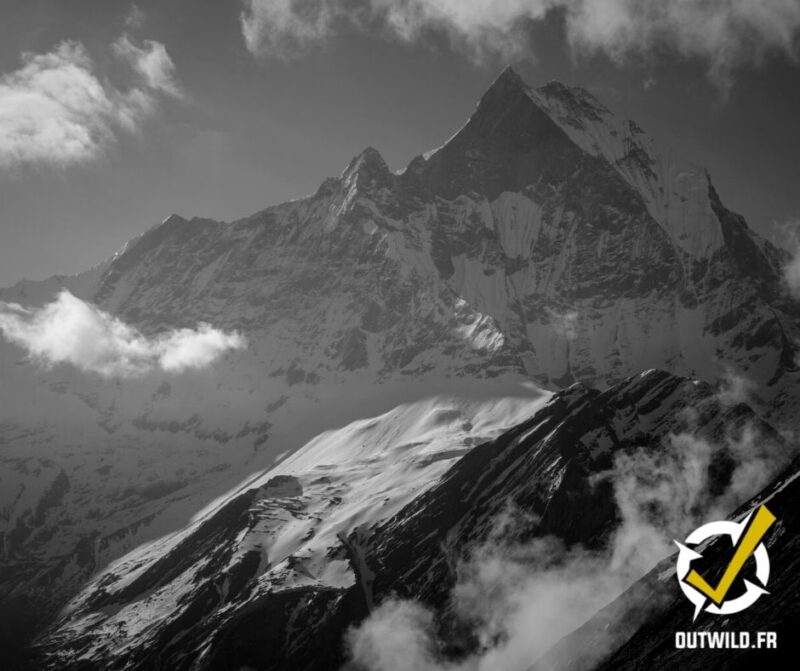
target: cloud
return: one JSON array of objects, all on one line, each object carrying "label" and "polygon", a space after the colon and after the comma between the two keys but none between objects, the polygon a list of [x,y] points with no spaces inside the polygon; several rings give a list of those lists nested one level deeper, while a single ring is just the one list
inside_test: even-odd
[{"label": "cloud", "polygon": [[335,17],[341,12],[342,8],[336,3],[326,1],[318,2],[311,0],[248,0],[241,16],[242,31],[247,47],[252,53],[269,54],[284,58],[290,58],[300,54],[313,44],[320,42],[331,34]]},{"label": "cloud", "polygon": [[[663,448],[642,448],[618,453],[611,470],[597,475],[593,483],[610,482],[620,521],[605,550],[591,550],[578,546],[568,548],[557,538],[547,537],[521,543],[506,540],[523,536],[515,530],[531,528],[529,515],[510,508],[495,522],[493,536],[472,551],[458,564],[457,582],[451,594],[451,608],[461,623],[467,623],[478,639],[478,652],[458,662],[445,659],[437,633],[434,613],[420,603],[390,599],[384,602],[358,627],[351,630],[346,640],[354,666],[370,671],[403,671],[412,667],[424,671],[489,671],[495,669],[528,669],[535,660],[546,660],[545,667],[559,667],[559,650],[552,647],[674,551],[673,538],[681,539],[700,523],[723,518],[769,483],[791,460],[790,450],[747,426],[716,444],[703,439],[690,431],[672,435]],[[584,661],[599,660],[620,642],[599,631],[591,640],[591,650],[569,650]],[[730,464],[729,476],[721,482],[718,468],[720,457]]]},{"label": "cloud", "polygon": [[174,77],[174,66],[163,44],[147,40],[139,48],[125,35],[113,44],[113,51],[132,71],[135,83],[123,91],[98,75],[93,61],[83,44],[71,41],[63,42],[47,54],[22,53],[22,65],[18,70],[0,76],[0,169],[47,165],[62,168],[95,160],[117,137],[119,132],[136,132],[144,120],[156,113],[161,98],[165,96],[178,97],[180,92]]},{"label": "cloud", "polygon": [[138,74],[144,86],[149,90],[163,93],[169,96],[179,98],[184,97],[175,78],[175,67],[163,44],[150,40],[144,40],[143,45],[140,47],[133,43],[128,35],[123,35],[114,42],[112,46],[114,53],[130,66],[133,71]]},{"label": "cloud", "polygon": [[366,669],[373,671],[397,671],[401,669],[419,671],[432,671],[440,668],[435,657],[436,646],[432,637],[433,625],[433,614],[417,602],[394,600],[387,601],[377,608],[362,626],[349,632],[348,637],[348,646],[354,658]]},{"label": "cloud", "polygon": [[747,0],[502,0],[491,2],[477,0],[245,0],[240,22],[247,46],[255,54],[290,58],[335,35],[342,26],[407,42],[417,42],[433,31],[446,36],[455,48],[478,61],[493,57],[508,59],[534,56],[529,26],[558,11],[563,18],[567,41],[574,55],[603,53],[619,64],[634,56],[654,57],[665,51],[706,62],[710,77],[721,86],[728,86],[736,69],[759,65],[767,55],[775,53],[796,59],[800,29],[800,4],[795,0],[772,0],[766,3]]},{"label": "cloud", "polygon": [[138,30],[143,27],[146,21],[146,14],[135,2],[131,6],[124,19],[124,25],[126,29],[133,30]]},{"label": "cloud", "polygon": [[778,52],[796,60],[800,30],[800,4],[795,0],[772,0],[768,2],[745,0],[582,0],[563,3],[568,10],[567,27],[568,41],[576,52],[601,52],[622,63],[632,56],[655,56],[663,49],[687,58],[697,58],[708,64],[710,79],[723,86],[729,86],[734,72],[742,67],[759,65],[768,54]]},{"label": "cloud", "polygon": [[717,400],[726,407],[750,401],[752,396],[756,389],[756,384],[748,378],[740,375],[730,368],[726,368],[720,381],[720,385],[716,395]]},{"label": "cloud", "polygon": [[541,20],[551,8],[559,3],[548,0],[500,0],[491,3],[464,0],[245,0],[241,20],[243,34],[248,47],[253,54],[290,58],[333,36],[341,26],[348,25],[364,32],[381,33],[388,38],[409,42],[420,41],[433,31],[445,34],[454,47],[476,60],[482,60],[494,55],[508,59],[518,57],[529,51],[527,36],[522,30],[525,20]]},{"label": "cloud", "polygon": [[159,369],[166,372],[176,372],[207,367],[227,351],[246,348],[246,340],[236,332],[226,333],[201,322],[196,329],[178,329],[150,338],[120,320],[64,290],[54,301],[38,309],[27,309],[17,304],[0,302],[0,332],[8,341],[26,349],[32,359],[47,366],[65,363],[70,364],[86,372],[96,373],[105,377],[134,377]]}]

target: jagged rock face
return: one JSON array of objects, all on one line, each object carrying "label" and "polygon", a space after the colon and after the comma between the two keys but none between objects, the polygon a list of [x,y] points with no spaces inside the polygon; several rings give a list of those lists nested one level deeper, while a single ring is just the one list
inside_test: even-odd
[{"label": "jagged rock face", "polygon": [[[323,476],[327,486],[337,482],[337,474],[353,469],[355,461],[332,466],[320,465],[319,455],[298,453],[294,466],[280,466],[223,502],[176,537],[132,556],[101,573],[77,598],[43,644],[43,668],[145,669],[157,662],[172,669],[330,669],[344,661],[342,648],[345,629],[362,619],[372,607],[392,594],[417,598],[439,611],[445,627],[448,621],[448,596],[455,580],[453,568],[470,549],[488,537],[499,514],[511,504],[531,514],[529,523],[514,530],[519,539],[551,534],[566,542],[602,548],[619,519],[611,485],[591,485],[593,476],[610,468],[620,451],[671,449],[669,436],[687,428],[687,408],[691,408],[696,437],[711,440],[747,424],[780,441],[746,406],[723,407],[709,386],[651,370],[603,392],[576,385],[552,397],[537,413],[496,439],[469,450],[394,513],[363,518],[369,502],[344,525],[335,521],[335,491],[315,489]],[[286,513],[300,519],[312,512],[325,541],[311,552],[313,532],[294,544],[286,542]],[[431,463],[422,444],[405,448],[422,463]],[[462,635],[452,646],[467,645]]]},{"label": "jagged rock face", "polygon": [[761,396],[778,416],[792,415],[799,319],[780,283],[780,254],[722,205],[706,174],[663,153],[634,123],[618,119],[586,92],[554,83],[534,90],[509,69],[490,87],[467,124],[446,145],[393,174],[373,148],[354,158],[340,177],[326,180],[316,193],[231,223],[172,216],[133,241],[110,260],[79,277],[19,285],[0,294],[0,300],[38,305],[61,285],[148,333],[205,322],[245,334],[249,350],[228,355],[212,374],[102,381],[71,370],[38,371],[20,363],[20,352],[0,342],[0,431],[3,516],[0,620],[18,620],[20,594],[33,606],[33,622],[52,612],[94,572],[136,546],[182,525],[200,506],[325,430],[380,413],[434,385],[457,388],[469,380],[534,381],[552,390],[579,381],[602,387],[651,366],[712,379],[727,365],[762,383]]}]

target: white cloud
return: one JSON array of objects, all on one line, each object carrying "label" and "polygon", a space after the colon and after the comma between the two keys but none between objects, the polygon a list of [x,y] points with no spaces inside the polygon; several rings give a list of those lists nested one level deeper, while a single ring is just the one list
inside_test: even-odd
[{"label": "white cloud", "polygon": [[347,24],[365,32],[382,32],[388,37],[407,42],[422,40],[431,31],[443,32],[457,48],[478,61],[494,54],[506,58],[518,57],[528,51],[527,38],[521,28],[525,20],[542,19],[549,9],[558,3],[553,0],[496,0],[490,3],[462,0],[245,0],[241,21],[246,44],[252,53],[286,58],[294,56],[332,36],[340,25]]},{"label": "white cloud", "polygon": [[720,403],[724,406],[730,406],[750,401],[752,396],[756,389],[756,385],[753,381],[746,377],[737,373],[732,368],[726,368],[720,381],[720,386],[716,396]]},{"label": "white cloud", "polygon": [[128,35],[123,35],[115,41],[112,46],[115,54],[125,61],[135,73],[139,75],[144,86],[153,91],[158,91],[170,96],[181,98],[182,93],[175,77],[175,67],[163,44],[150,40],[144,40],[143,45],[140,47],[133,43]]},{"label": "white cloud", "polygon": [[178,329],[150,338],[120,320],[64,290],[59,295],[56,300],[38,309],[27,309],[17,304],[0,302],[0,332],[8,341],[26,349],[32,359],[47,366],[65,363],[73,365],[84,371],[96,373],[105,377],[133,377],[158,369],[168,372],[176,372],[207,367],[227,351],[246,347],[246,340],[236,332],[226,333],[203,323],[195,329]]},{"label": "white cloud", "polygon": [[[748,428],[715,445],[689,432],[671,436],[669,448],[620,452],[611,470],[596,477],[595,483],[610,482],[621,521],[605,551],[591,551],[581,547],[566,548],[558,539],[547,537],[524,543],[509,543],[504,539],[518,537],[515,529],[531,529],[530,520],[517,510],[509,510],[493,524],[494,535],[458,565],[458,578],[450,599],[453,612],[477,634],[479,652],[456,663],[441,658],[433,614],[421,604],[391,599],[381,605],[360,626],[350,631],[346,642],[356,665],[369,671],[403,671],[412,667],[421,671],[488,671],[496,669],[524,669],[548,654],[544,667],[560,667],[553,645],[583,623],[674,550],[673,539],[681,539],[700,523],[723,518],[760,490],[788,464],[792,456],[788,448]],[[568,651],[586,656],[582,662],[599,659],[618,642],[599,631],[591,642],[591,650]],[[711,486],[711,465],[724,452],[733,469],[723,490]],[[624,617],[643,617],[639,610]]]},{"label": "white cloud", "polygon": [[740,67],[758,65],[769,52],[796,58],[800,31],[800,4],[795,0],[619,0],[387,0],[244,0],[242,27],[247,46],[255,54],[291,57],[332,36],[342,24],[372,34],[382,32],[393,38],[414,43],[433,30],[447,36],[454,46],[478,61],[493,55],[506,59],[533,55],[530,32],[525,27],[557,10],[563,13],[568,43],[575,54],[603,52],[619,63],[633,56],[651,57],[666,49],[683,57],[703,59],[713,80],[723,86],[729,85],[733,73]]},{"label": "white cloud", "polygon": [[13,169],[22,166],[48,165],[62,167],[88,162],[98,157],[115,140],[120,131],[136,132],[143,120],[156,113],[161,96],[180,96],[174,76],[174,66],[163,45],[157,42],[146,41],[141,48],[133,44],[127,36],[115,42],[114,51],[132,70],[136,81],[129,89],[121,90],[97,74],[94,63],[84,46],[77,42],[63,42],[47,54],[22,53],[22,68],[0,76],[0,169]]},{"label": "white cloud", "polygon": [[241,17],[243,35],[249,50],[254,53],[267,53],[283,58],[287,58],[297,55],[313,44],[321,41],[331,33],[334,19],[341,9],[338,4],[325,1],[319,3],[312,0],[249,0]]},{"label": "white cloud", "polygon": [[375,610],[362,626],[351,631],[348,636],[348,644],[354,658],[360,663],[361,667],[370,671],[397,671],[401,670],[432,671],[440,668],[436,662],[434,654],[435,646],[432,636],[433,626],[433,614],[417,602],[395,600],[391,599],[385,602]]}]

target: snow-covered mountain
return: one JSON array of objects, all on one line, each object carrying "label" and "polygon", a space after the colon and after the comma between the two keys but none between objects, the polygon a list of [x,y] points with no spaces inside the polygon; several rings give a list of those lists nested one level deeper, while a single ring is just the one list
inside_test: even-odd
[{"label": "snow-covered mountain", "polygon": [[[134,240],[111,259],[77,277],[21,283],[0,293],[0,301],[28,306],[42,305],[63,287],[149,335],[202,322],[245,334],[249,348],[229,353],[210,370],[171,374],[151,372],[134,379],[104,379],[62,365],[46,371],[30,363],[19,348],[0,341],[0,493],[1,527],[0,626],[10,640],[21,640],[78,591],[92,574],[118,559],[130,579],[182,538],[172,536],[122,559],[123,554],[191,522],[184,535],[219,514],[247,518],[250,505],[273,491],[306,492],[311,483],[272,482],[263,470],[319,451],[359,463],[365,455],[317,442],[326,430],[363,431],[358,422],[378,422],[364,449],[389,454],[403,446],[390,436],[411,435],[409,459],[426,462],[438,444],[448,457],[413,472],[420,488],[431,486],[447,464],[465,449],[532,413],[549,393],[577,382],[602,388],[651,367],[712,381],[730,370],[754,381],[759,409],[777,420],[794,415],[800,314],[781,284],[782,254],[724,207],[707,174],[661,150],[635,123],[619,119],[586,91],[554,83],[534,90],[509,69],[487,91],[466,124],[448,142],[393,174],[374,148],[354,158],[339,177],[325,180],[315,193],[231,223],[172,216]],[[368,522],[390,514],[416,490],[400,471],[383,483],[366,470],[357,476],[390,491],[385,513],[371,507]],[[415,414],[439,416],[447,429],[434,440],[426,427],[411,431]],[[287,535],[313,533],[325,540],[308,552],[324,554],[332,532],[298,524]],[[363,513],[337,518],[343,534]],[[312,510],[324,505],[324,480],[319,481]],[[332,493],[346,478],[340,471],[331,482]],[[376,493],[344,506],[356,510]],[[249,571],[254,555],[240,551]],[[286,548],[306,548],[295,538]]]},{"label": "snow-covered mountain", "polygon": [[[751,432],[780,452],[784,440],[745,405],[725,405],[709,385],[650,370],[602,392],[577,384],[549,398],[532,416],[495,439],[468,449],[455,407],[447,415],[412,404],[392,413],[324,434],[278,466],[208,508],[181,532],[131,553],[98,574],[71,604],[42,644],[43,669],[333,669],[345,662],[344,641],[347,630],[387,599],[411,598],[435,610],[449,656],[465,655],[480,644],[452,607],[452,594],[459,577],[459,562],[476,546],[496,539],[498,521],[510,507],[526,513],[511,529],[515,540],[546,537],[600,551],[611,543],[624,512],[612,481],[596,477],[613,469],[621,455],[680,454],[685,445],[674,437],[689,431],[694,441],[716,442]],[[738,471],[727,450],[720,450],[710,467],[712,488],[727,489]],[[374,668],[417,668],[410,649],[408,664]],[[386,432],[386,420],[406,433]],[[486,420],[495,413],[486,407]]]}]

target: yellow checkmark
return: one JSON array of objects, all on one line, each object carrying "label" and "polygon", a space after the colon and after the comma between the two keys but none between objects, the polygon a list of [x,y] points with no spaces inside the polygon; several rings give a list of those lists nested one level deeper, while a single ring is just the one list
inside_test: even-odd
[{"label": "yellow checkmark", "polygon": [[765,506],[761,504],[745,533],[741,539],[733,557],[716,587],[712,588],[693,568],[687,576],[685,581],[710,599],[719,606],[724,600],[727,593],[747,560],[757,547],[764,535],[774,522],[776,518]]}]

